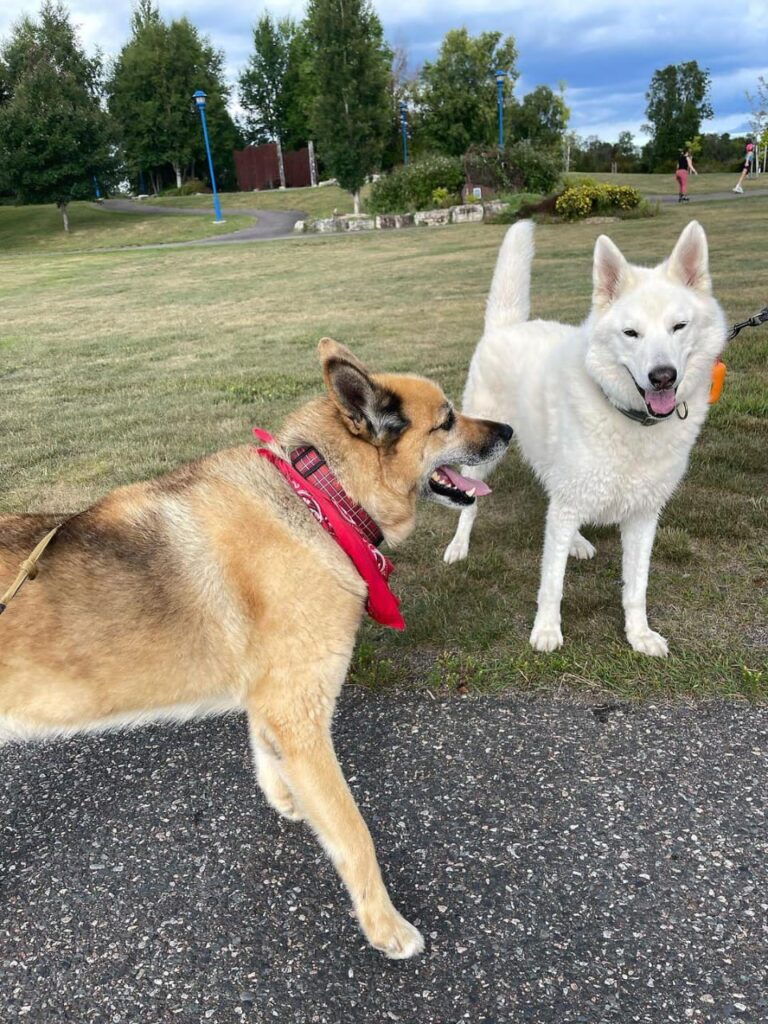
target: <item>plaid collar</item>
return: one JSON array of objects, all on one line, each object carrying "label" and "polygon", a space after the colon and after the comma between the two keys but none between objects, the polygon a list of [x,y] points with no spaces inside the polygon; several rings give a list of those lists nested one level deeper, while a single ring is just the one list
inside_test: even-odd
[{"label": "plaid collar", "polygon": [[346,492],[321,455],[313,446],[305,445],[295,448],[289,455],[290,461],[300,476],[309,481],[327,496],[336,507],[341,515],[370,543],[376,547],[380,546],[384,539],[383,535],[377,524],[362,506],[354,502]]}]

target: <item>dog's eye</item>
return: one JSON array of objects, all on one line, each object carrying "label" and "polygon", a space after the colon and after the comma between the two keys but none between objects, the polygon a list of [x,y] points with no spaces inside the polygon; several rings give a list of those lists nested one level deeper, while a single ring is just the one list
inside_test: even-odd
[{"label": "dog's eye", "polygon": [[447,431],[449,431],[454,428],[455,422],[455,415],[452,409],[448,415],[445,421],[440,425],[440,429]]},{"label": "dog's eye", "polygon": [[678,322],[673,327],[673,333],[679,331],[683,329],[687,326],[687,322]]},{"label": "dog's eye", "polygon": [[640,336],[637,331],[633,329],[625,329],[623,332],[625,336],[632,338],[636,338]]}]

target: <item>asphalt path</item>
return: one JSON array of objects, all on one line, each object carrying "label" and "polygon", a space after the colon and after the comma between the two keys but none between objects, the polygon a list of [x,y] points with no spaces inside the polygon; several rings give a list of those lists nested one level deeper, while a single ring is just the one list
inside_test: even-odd
[{"label": "asphalt path", "polygon": [[[307,216],[300,211],[273,211],[253,208],[243,209],[238,208],[223,212],[225,218],[228,211],[233,216],[251,216],[257,218],[256,223],[249,227],[232,232],[226,232],[202,239],[176,243],[160,243],[156,245],[140,246],[131,248],[156,248],[213,245],[236,242],[249,242],[271,240],[279,238],[294,237],[293,227],[297,221]],[[122,199],[108,199],[98,204],[101,208],[114,212],[132,214],[139,213],[143,214],[201,216],[213,219],[212,207],[206,209],[163,206],[154,206],[141,201]]]},{"label": "asphalt path", "polygon": [[394,901],[424,932],[427,950],[416,960],[393,962],[367,947],[351,916],[340,883],[305,826],[280,820],[259,795],[249,763],[245,724],[240,717],[0,749],[0,985],[3,1021],[133,1024],[262,1022],[336,1024],[355,1022],[602,1024],[768,1021],[768,709],[741,704],[629,706],[589,705],[562,699],[432,699],[429,694],[367,693],[350,688],[339,705],[335,733],[342,764],[376,842]]}]

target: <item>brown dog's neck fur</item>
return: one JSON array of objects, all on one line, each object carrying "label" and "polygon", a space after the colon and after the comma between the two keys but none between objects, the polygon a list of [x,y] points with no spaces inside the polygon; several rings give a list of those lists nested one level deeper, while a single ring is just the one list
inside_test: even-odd
[{"label": "brown dog's neck fur", "polygon": [[330,398],[324,397],[308,403],[290,415],[278,434],[279,443],[288,452],[303,444],[310,444],[320,452],[330,468],[350,497],[364,508],[379,526],[389,546],[397,545],[409,536],[415,525],[415,507],[419,481],[413,481],[409,489],[404,488],[404,482],[387,473],[387,451],[360,437],[352,435],[345,425],[342,416]]}]

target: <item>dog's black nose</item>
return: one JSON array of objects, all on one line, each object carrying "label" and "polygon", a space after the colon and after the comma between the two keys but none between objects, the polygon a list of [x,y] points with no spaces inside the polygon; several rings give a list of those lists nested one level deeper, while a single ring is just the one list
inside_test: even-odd
[{"label": "dog's black nose", "polygon": [[505,443],[508,443],[511,439],[513,435],[513,431],[512,427],[507,424],[498,424],[498,432],[501,437]]},{"label": "dog's black nose", "polygon": [[656,390],[666,390],[675,383],[677,376],[676,368],[669,366],[659,366],[649,371],[648,376],[651,383]]}]

